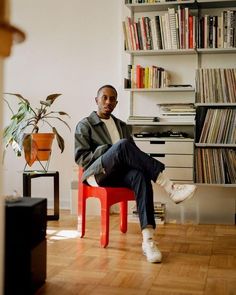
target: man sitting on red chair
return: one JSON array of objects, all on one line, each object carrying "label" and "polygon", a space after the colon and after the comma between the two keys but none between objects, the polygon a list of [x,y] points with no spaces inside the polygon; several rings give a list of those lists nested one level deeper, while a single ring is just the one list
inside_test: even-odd
[{"label": "man sitting on red chair", "polygon": [[112,113],[118,102],[116,89],[110,85],[104,85],[98,91],[95,99],[97,106],[97,111],[92,112],[89,116],[83,119],[77,124],[75,134],[75,160],[77,164],[83,167],[84,171],[82,180],[93,186],[127,187],[133,190],[135,194],[141,229],[143,237],[142,248],[143,252],[146,256],[148,261],[153,263],[157,262],[161,262],[162,256],[153,239],[154,231],[156,227],[154,215],[153,193],[152,182],[163,187],[169,196],[175,203],[179,203],[193,196],[196,189],[195,185],[178,185],[169,180],[163,172],[165,168],[164,164],[143,152],[135,145],[128,127],[126,123],[115,117]]}]

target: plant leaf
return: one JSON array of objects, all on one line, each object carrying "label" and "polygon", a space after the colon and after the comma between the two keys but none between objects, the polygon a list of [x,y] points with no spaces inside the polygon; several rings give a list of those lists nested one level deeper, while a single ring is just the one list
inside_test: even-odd
[{"label": "plant leaf", "polygon": [[24,138],[23,144],[25,156],[25,159],[28,165],[31,167],[33,163],[34,163],[37,158],[38,147],[35,141],[33,140],[32,139],[30,134],[27,134]]},{"label": "plant leaf", "polygon": [[63,153],[65,145],[64,143],[64,139],[60,136],[55,127],[52,128],[54,134],[56,135],[56,139],[59,147],[61,151],[61,153]]},{"label": "plant leaf", "polygon": [[[62,122],[67,126],[70,131],[71,131],[71,129],[68,123],[62,119],[58,117],[50,116],[45,116],[46,119],[54,119],[58,120]],[[47,122],[48,124],[50,123],[48,122]],[[51,124],[50,125],[51,127]]]},{"label": "plant leaf", "polygon": [[50,106],[51,106],[51,102],[46,101],[42,101],[41,99],[40,103],[41,105]]},{"label": "plant leaf", "polygon": [[57,112],[60,114],[58,115],[65,115],[69,117],[71,117],[65,112],[61,111]]},{"label": "plant leaf", "polygon": [[4,94],[16,96],[24,101],[28,104],[30,104],[29,101],[20,94],[16,93],[4,93]]},{"label": "plant leaf", "polygon": [[57,99],[56,98],[60,96],[62,94],[50,94],[52,95],[48,95],[46,99],[47,103],[49,100],[50,104],[50,105],[54,103],[53,102]]}]

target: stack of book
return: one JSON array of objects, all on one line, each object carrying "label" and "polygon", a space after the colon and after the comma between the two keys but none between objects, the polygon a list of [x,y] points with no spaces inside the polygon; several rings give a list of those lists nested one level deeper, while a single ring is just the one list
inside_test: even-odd
[{"label": "stack of book", "polygon": [[129,116],[128,120],[127,121],[128,124],[147,124],[154,123],[159,121],[159,118],[158,117],[146,116]]},{"label": "stack of book", "polygon": [[170,122],[177,121],[194,123],[196,112],[196,108],[195,110],[194,104],[188,103],[189,104],[182,103],[178,103],[180,104],[159,104],[157,105],[159,109],[158,112],[158,116],[159,114],[160,121],[165,121]]},{"label": "stack of book", "polygon": [[[154,212],[155,220],[156,224],[165,224],[166,206],[164,203],[158,202],[154,202]],[[138,213],[136,206],[132,209],[132,213],[128,215],[128,220],[129,222],[133,222],[137,223],[139,222],[139,218]]]}]

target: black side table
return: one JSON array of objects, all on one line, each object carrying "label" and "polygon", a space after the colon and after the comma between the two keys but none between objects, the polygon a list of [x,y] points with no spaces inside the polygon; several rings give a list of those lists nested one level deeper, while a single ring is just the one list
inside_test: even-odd
[{"label": "black side table", "polygon": [[7,295],[17,295],[15,294],[33,295],[37,289],[45,283],[46,277],[46,265],[47,249],[46,234],[47,222],[46,218],[47,212],[47,199],[43,198],[22,198],[21,201],[14,203],[6,203],[5,208],[5,246],[4,279],[4,294]]},{"label": "black side table", "polygon": [[53,177],[54,183],[54,214],[52,215],[47,215],[47,220],[58,220],[59,218],[59,172],[57,171],[47,171],[49,172],[41,171],[27,171],[23,172],[23,196],[26,197],[31,197],[31,179],[43,177]]}]

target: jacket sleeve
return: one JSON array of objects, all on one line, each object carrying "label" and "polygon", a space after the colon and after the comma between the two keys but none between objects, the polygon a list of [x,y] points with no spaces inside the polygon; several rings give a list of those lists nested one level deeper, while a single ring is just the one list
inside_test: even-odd
[{"label": "jacket sleeve", "polygon": [[111,145],[110,144],[98,145],[100,146],[95,146],[90,134],[91,134],[91,131],[89,125],[85,122],[79,122],[76,128],[75,135],[75,162],[79,165],[85,168],[86,168],[91,165],[94,161],[107,151]]}]

